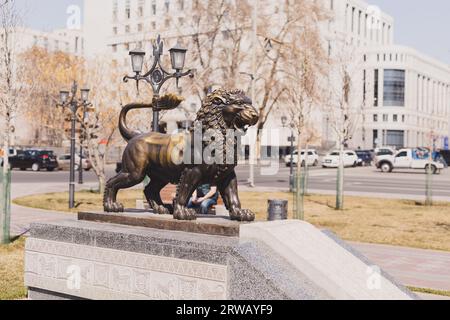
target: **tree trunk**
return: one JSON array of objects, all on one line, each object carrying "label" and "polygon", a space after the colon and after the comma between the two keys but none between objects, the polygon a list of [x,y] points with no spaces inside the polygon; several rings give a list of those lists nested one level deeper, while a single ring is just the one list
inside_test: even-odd
[{"label": "tree trunk", "polygon": [[100,195],[103,195],[105,191],[106,185],[106,176],[102,174],[98,176],[98,182],[99,186],[98,188]]},{"label": "tree trunk", "polygon": [[428,206],[433,206],[432,191],[433,169],[432,171],[432,151],[430,157],[430,161],[428,164],[426,168],[426,198],[425,205]]},{"label": "tree trunk", "polygon": [[[9,169],[9,130],[5,129],[4,137],[3,152],[4,150],[3,159],[3,167],[2,182],[0,198],[2,203],[0,205],[1,209],[0,214],[0,244],[10,244],[10,180],[8,179]],[[6,118],[5,128],[8,128],[9,128],[9,122]]]},{"label": "tree trunk", "polygon": [[306,153],[305,154],[305,159],[304,176],[304,180],[303,191],[304,195],[307,195],[308,193],[308,189],[309,171],[309,166],[308,162],[309,158],[309,147],[308,142],[305,146]]},{"label": "tree trunk", "polygon": [[344,155],[344,147],[343,143],[340,143],[340,150],[339,163],[337,176],[337,180],[336,201],[336,210],[343,210],[344,208]]},{"label": "tree trunk", "polygon": [[300,220],[304,220],[304,175],[302,169],[301,146],[301,135],[299,132],[298,137],[297,145],[298,153],[297,170],[297,174],[295,175],[296,179],[296,208],[295,217],[293,218]]}]

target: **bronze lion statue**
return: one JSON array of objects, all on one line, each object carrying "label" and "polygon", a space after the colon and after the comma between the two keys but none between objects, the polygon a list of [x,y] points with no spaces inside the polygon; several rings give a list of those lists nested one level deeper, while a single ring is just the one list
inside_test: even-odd
[{"label": "bronze lion statue", "polygon": [[[122,204],[117,203],[117,194],[120,189],[130,188],[142,182],[147,175],[151,180],[144,192],[150,206],[157,214],[173,214],[174,218],[180,220],[196,220],[196,211],[187,208],[188,201],[198,186],[205,183],[217,186],[232,220],[241,221],[253,221],[256,217],[251,211],[242,209],[238,194],[238,185],[235,169],[237,162],[237,151],[238,139],[236,135],[229,136],[230,129],[244,135],[249,126],[253,126],[258,122],[259,116],[250,99],[241,90],[216,90],[205,98],[199,111],[195,123],[201,134],[211,131],[215,133],[208,144],[202,138],[199,149],[194,136],[198,130],[192,129],[188,132],[171,135],[158,133],[151,133],[143,134],[137,131],[132,131],[127,127],[126,120],[128,112],[134,109],[141,109],[152,108],[150,104],[131,104],[124,107],[120,115],[119,126],[122,137],[129,142],[123,154],[122,170],[119,174],[107,182],[104,198],[104,211],[109,212],[123,212],[124,208]],[[177,184],[177,193],[173,205],[164,204],[161,199],[160,192],[168,183]],[[165,96],[158,102],[159,106],[165,106],[172,109],[180,104],[182,100],[173,96]],[[218,152],[230,147],[234,149],[234,156],[231,161],[224,152]],[[211,153],[211,157],[218,161],[211,161],[203,156],[207,148],[215,149]]]}]

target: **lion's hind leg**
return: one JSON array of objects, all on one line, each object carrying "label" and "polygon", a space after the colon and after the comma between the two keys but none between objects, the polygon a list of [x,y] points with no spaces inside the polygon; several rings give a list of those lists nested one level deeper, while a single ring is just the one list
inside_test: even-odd
[{"label": "lion's hind leg", "polygon": [[166,214],[170,214],[173,212],[173,208],[170,207],[170,205],[165,205],[162,200],[160,195],[161,191],[168,183],[158,179],[154,177],[150,177],[151,181],[150,182],[145,189],[144,193],[149,204],[151,209],[153,209],[156,213],[161,215]]},{"label": "lion's hind leg", "polygon": [[120,189],[125,189],[130,188],[140,183],[144,180],[145,174],[133,174],[127,173],[122,171],[116,176],[108,181],[106,185],[104,199],[104,210],[107,212],[124,212],[124,206],[117,202],[117,194]]}]

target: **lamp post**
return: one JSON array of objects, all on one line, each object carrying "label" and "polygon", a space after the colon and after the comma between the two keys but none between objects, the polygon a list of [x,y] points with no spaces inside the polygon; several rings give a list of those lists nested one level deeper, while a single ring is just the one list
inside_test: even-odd
[{"label": "lamp post", "polygon": [[[288,139],[291,145],[290,148],[290,177],[289,181],[290,185],[290,188],[291,192],[293,189],[293,185],[294,179],[293,180],[294,172],[294,164],[293,166],[294,158],[294,144],[295,140],[294,131],[293,132],[294,126],[292,122],[289,126],[291,131],[291,135]],[[282,116],[281,120],[283,128],[287,128],[287,122],[288,120],[286,116]]]},{"label": "lamp post", "polygon": [[83,178],[83,142],[87,139],[86,135],[85,120],[86,122],[87,103],[89,96],[89,94],[90,90],[85,88],[86,89],[81,89],[81,100],[84,104],[83,108],[83,112],[81,122],[81,136],[80,140],[79,171],[79,184],[83,184],[84,183]]},{"label": "lamp post", "polygon": [[[67,91],[60,91],[60,102],[59,106],[68,107],[71,113],[71,132],[70,163],[70,171],[69,194],[69,208],[73,209],[75,205],[75,144],[76,140],[75,136],[76,132],[76,114],[79,108],[83,108],[83,114],[85,114],[86,108],[91,104],[88,103],[89,91],[88,89],[81,89],[81,99],[77,99],[76,95],[78,90],[78,85],[76,81],[74,81],[71,90],[71,92]],[[80,142],[80,149],[82,148]]]},{"label": "lamp post", "polygon": [[187,76],[194,77],[193,70],[189,70],[183,73],[187,49],[182,49],[178,43],[174,48],[170,49],[171,66],[175,71],[174,73],[170,73],[165,70],[161,64],[161,57],[163,54],[163,43],[159,35],[153,45],[153,52],[154,60],[151,69],[141,76],[144,60],[146,53],[140,49],[130,51],[131,62],[133,71],[136,75],[132,76],[125,76],[123,80],[126,82],[129,80],[135,80],[138,91],[139,89],[139,81],[143,80],[152,86],[153,94],[153,120],[152,129],[155,133],[159,131],[159,112],[165,110],[164,106],[159,105],[158,102],[161,88],[169,79],[176,78],[177,87],[180,78]]}]

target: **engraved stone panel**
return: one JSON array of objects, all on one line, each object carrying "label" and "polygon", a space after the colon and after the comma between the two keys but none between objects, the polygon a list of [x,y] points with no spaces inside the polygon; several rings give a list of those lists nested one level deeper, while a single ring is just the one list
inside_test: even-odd
[{"label": "engraved stone panel", "polygon": [[[102,248],[30,238],[26,242],[25,282],[28,287],[42,289],[88,299],[210,299],[227,299],[227,267],[208,263],[142,254]],[[79,274],[73,273],[79,269]]]}]

